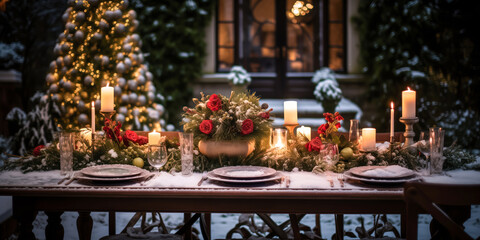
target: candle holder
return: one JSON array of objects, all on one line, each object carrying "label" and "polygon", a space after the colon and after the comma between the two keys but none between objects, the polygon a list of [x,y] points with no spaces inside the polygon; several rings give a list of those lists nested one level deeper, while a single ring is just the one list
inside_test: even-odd
[{"label": "candle holder", "polygon": [[113,110],[109,112],[105,111],[100,111],[100,113],[105,117],[103,118],[108,119],[113,120],[111,119],[112,117],[116,112],[117,111]]},{"label": "candle holder", "polygon": [[413,139],[415,135],[414,131],[413,130],[413,124],[417,123],[419,120],[417,117],[413,118],[403,118],[403,117],[398,120],[404,124],[405,124],[406,128],[404,134],[405,140],[405,144],[403,144],[407,147],[415,143]]},{"label": "candle holder", "polygon": [[298,122],[297,124],[283,124],[284,127],[287,128],[288,131],[291,136],[295,136],[294,133],[294,129],[298,126],[299,126]]}]

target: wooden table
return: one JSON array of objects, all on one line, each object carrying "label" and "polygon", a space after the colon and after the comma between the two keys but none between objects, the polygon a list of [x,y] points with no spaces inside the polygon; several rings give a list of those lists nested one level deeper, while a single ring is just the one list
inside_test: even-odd
[{"label": "wooden table", "polygon": [[[93,211],[158,212],[253,213],[315,213],[360,214],[382,213],[393,214],[405,214],[405,206],[402,188],[347,188],[303,189],[269,188],[163,188],[153,187],[132,187],[110,186],[106,187],[94,186],[60,186],[56,187],[26,186],[4,186],[0,185],[0,195],[13,195],[13,213],[20,223],[21,234],[19,239],[34,239],[32,222],[35,218],[37,211],[45,211],[48,217],[48,224],[46,230],[47,238],[60,238],[63,234],[63,229],[60,223],[60,216],[65,211],[79,211],[78,223],[80,239],[89,239],[89,229],[91,230],[92,220],[89,214]],[[402,217],[402,235],[404,236],[405,224]]]}]

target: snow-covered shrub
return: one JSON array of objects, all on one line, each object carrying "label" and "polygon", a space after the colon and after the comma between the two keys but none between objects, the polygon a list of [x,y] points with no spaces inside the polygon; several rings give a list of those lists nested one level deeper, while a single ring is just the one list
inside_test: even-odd
[{"label": "snow-covered shrub", "polygon": [[317,101],[321,103],[324,109],[324,112],[328,112],[333,113],[336,107],[342,98],[342,92],[336,79],[334,75],[332,70],[328,68],[323,68],[320,70],[316,71],[315,75],[313,76],[312,81],[316,86],[314,91],[314,95]]},{"label": "snow-covered shrub", "polygon": [[240,66],[237,65],[232,67],[230,72],[227,78],[233,85],[247,85],[251,83],[251,78],[249,73],[241,66]]},{"label": "snow-covered shrub", "polygon": [[0,42],[0,69],[9,69],[21,64],[24,60],[22,53],[24,49],[24,47],[21,43],[17,42],[14,42],[10,44]]}]

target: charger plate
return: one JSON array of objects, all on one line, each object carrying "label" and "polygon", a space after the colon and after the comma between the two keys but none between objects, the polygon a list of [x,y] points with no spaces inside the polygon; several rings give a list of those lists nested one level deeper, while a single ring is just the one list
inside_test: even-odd
[{"label": "charger plate", "polygon": [[350,173],[356,177],[374,179],[395,179],[410,178],[416,174],[415,172],[409,169],[396,165],[392,165],[390,166],[366,166],[356,167],[349,170]]},{"label": "charger plate", "polygon": [[344,173],[345,178],[347,179],[359,181],[365,183],[379,185],[391,185],[402,184],[409,181],[418,181],[422,179],[422,177],[417,175],[416,174],[412,176],[407,178],[391,179],[380,179],[370,178],[358,177],[352,174],[352,172],[348,171]]},{"label": "charger plate", "polygon": [[153,174],[155,174],[145,170],[141,169],[140,173],[137,175],[125,177],[94,177],[86,175],[81,172],[79,172],[76,176],[77,179],[81,180],[85,180],[97,182],[116,182],[127,181],[138,180],[146,178]]},{"label": "charger plate", "polygon": [[236,184],[250,184],[263,183],[275,181],[281,179],[283,175],[279,173],[272,175],[268,177],[262,178],[239,179],[231,178],[224,178],[217,175],[210,171],[207,175],[208,179],[211,180],[225,183]]},{"label": "charger plate", "polygon": [[98,178],[120,178],[136,176],[141,174],[143,170],[142,169],[132,165],[118,164],[109,164],[105,165],[101,165],[88,167],[81,170],[80,172],[86,176]]}]

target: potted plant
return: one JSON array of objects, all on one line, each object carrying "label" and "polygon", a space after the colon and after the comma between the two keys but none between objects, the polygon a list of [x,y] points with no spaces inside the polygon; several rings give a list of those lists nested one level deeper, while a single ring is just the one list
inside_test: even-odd
[{"label": "potted plant", "polygon": [[232,91],[237,92],[246,92],[248,86],[251,82],[251,78],[249,73],[241,66],[236,65],[232,67],[230,72],[227,77],[232,87]]},{"label": "potted plant", "polygon": [[323,68],[320,70],[316,71],[315,75],[313,76],[312,81],[316,86],[314,91],[314,95],[317,101],[319,101],[322,105],[324,112],[334,112],[338,104],[342,98],[342,92],[336,79],[334,75],[332,70],[328,68]]}]

